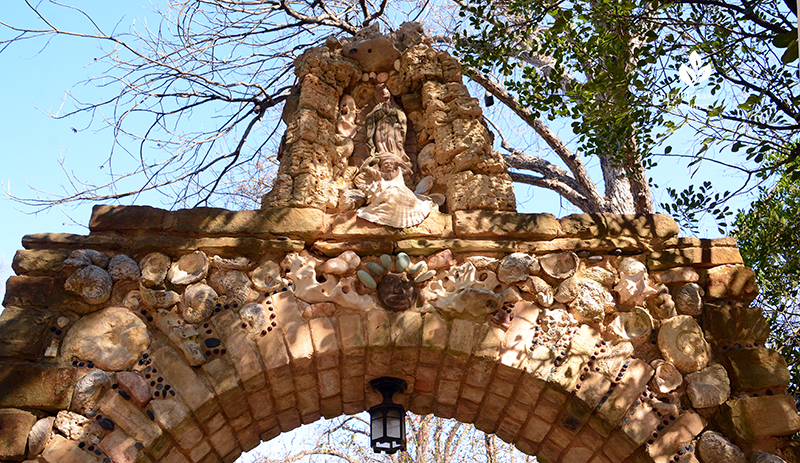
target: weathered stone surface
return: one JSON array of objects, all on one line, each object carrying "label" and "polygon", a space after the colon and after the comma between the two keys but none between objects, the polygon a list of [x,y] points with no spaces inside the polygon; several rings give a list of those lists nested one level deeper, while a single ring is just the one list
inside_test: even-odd
[{"label": "weathered stone surface", "polygon": [[25,457],[27,440],[30,431],[36,421],[36,417],[32,414],[25,411],[14,409],[0,409],[0,459],[7,460],[22,461]]},{"label": "weathered stone surface", "polygon": [[100,399],[98,412],[115,424],[114,430],[120,428],[137,441],[142,443],[146,447],[157,457],[165,450],[163,446],[165,440],[161,428],[148,418],[144,411],[124,399],[118,393],[107,393]]},{"label": "weathered stone surface", "polygon": [[677,225],[671,216],[663,214],[649,214],[621,215],[601,213],[593,214],[574,214],[559,219],[561,231],[561,236],[577,236],[582,237],[627,235],[654,238],[658,238],[658,241],[663,241],[677,235],[679,230]]},{"label": "weathered stone surface", "polygon": [[91,232],[110,232],[130,230],[164,230],[164,225],[165,217],[169,212],[165,210],[147,206],[125,206],[95,205],[92,209],[92,215],[89,224],[89,228]]},{"label": "weathered stone surface", "polygon": [[14,257],[12,264],[12,268],[17,275],[32,275],[30,276],[56,274],[63,268],[63,262],[69,254],[69,250],[55,249],[44,249],[42,250],[18,250]]},{"label": "weathered stone surface", "polygon": [[79,448],[74,441],[70,441],[62,437],[57,435],[49,443],[40,457],[47,463],[97,463],[98,461],[95,455]]},{"label": "weathered stone surface", "polygon": [[406,239],[418,237],[434,236],[445,238],[454,236],[451,217],[447,215],[434,211],[421,223],[415,226],[401,229],[379,225],[358,217],[356,211],[348,211],[331,216],[329,227],[322,236],[322,240],[329,238],[340,240],[344,239],[349,240],[361,238]]},{"label": "weathered stone surface", "polygon": [[74,441],[87,441],[104,433],[103,429],[100,425],[98,421],[90,419],[80,414],[63,410],[58,412],[53,426],[64,436]]},{"label": "weathered stone surface", "polygon": [[116,429],[104,437],[101,441],[98,446],[114,463],[134,463],[140,451],[136,446],[136,441],[120,429]]},{"label": "weathered stone surface", "polygon": [[512,212],[477,210],[462,210],[453,213],[455,235],[461,238],[492,238],[511,239],[515,238],[528,239],[553,239],[559,234],[559,226],[555,216],[548,214],[520,214]]},{"label": "weathered stone surface", "polygon": [[763,344],[769,334],[769,326],[760,309],[756,308],[749,308],[737,302],[727,301],[716,304],[705,303],[703,310],[703,328],[709,341],[714,341],[725,350],[734,347],[736,343],[743,344],[757,342]]},{"label": "weathered stone surface", "polygon": [[7,307],[0,315],[0,353],[0,357],[11,357],[23,360],[37,360],[41,354],[44,331],[54,322],[52,313],[31,309],[23,309],[16,307]]},{"label": "weathered stone surface", "polygon": [[724,264],[742,264],[742,258],[738,249],[731,247],[693,247],[678,249],[666,249],[662,251],[655,251],[649,254],[647,260],[647,265],[650,270],[665,270],[673,267],[692,266],[699,268],[703,268],[712,267]]},{"label": "weathered stone surface", "polygon": [[757,391],[770,388],[777,392],[783,391],[789,383],[790,377],[786,361],[777,351],[761,347],[726,351],[724,357],[730,373],[732,385],[735,391]]},{"label": "weathered stone surface", "polygon": [[713,298],[719,299],[732,298],[740,298],[749,301],[753,299],[759,291],[755,281],[755,273],[749,268],[739,265],[724,265],[711,268],[707,271],[708,277],[707,296]]},{"label": "weathered stone surface", "polygon": [[131,401],[139,407],[145,407],[151,398],[150,388],[145,379],[140,374],[133,372],[120,372],[115,375],[115,378],[120,388],[129,394]]},{"label": "weathered stone surface", "polygon": [[699,409],[718,406],[725,402],[730,397],[730,383],[727,372],[723,366],[716,364],[697,372],[687,375],[685,379],[687,383],[687,392],[694,408]]},{"label": "weathered stone surface", "polygon": [[62,355],[68,359],[76,358],[81,360],[93,362],[96,366],[102,369],[116,371],[123,370],[131,366],[147,348],[150,342],[150,336],[144,323],[127,309],[122,307],[109,307],[99,312],[87,316],[79,320],[69,331],[63,340]]},{"label": "weathered stone surface", "polygon": [[0,407],[23,408],[32,408],[53,411],[69,408],[72,395],[76,372],[75,368],[49,368],[43,365],[26,363],[0,363],[0,392]]},{"label": "weathered stone surface", "polygon": [[785,436],[793,434],[800,429],[800,417],[797,412],[793,398],[787,395],[772,395],[728,400],[721,408],[722,412],[720,423],[726,435],[737,441],[753,441],[774,436]]},{"label": "weathered stone surface", "polygon": [[3,302],[3,306],[7,307],[11,306],[44,308],[69,305],[71,301],[76,301],[76,298],[66,294],[63,288],[65,278],[38,276],[11,276],[6,282],[6,290]]},{"label": "weathered stone surface", "polygon": [[83,412],[87,410],[93,410],[96,403],[102,393],[103,389],[111,386],[111,382],[110,378],[103,370],[93,369],[87,373],[76,382],[75,389],[72,399],[71,410],[79,412]]},{"label": "weathered stone surface", "polygon": [[58,233],[40,233],[22,236],[22,244],[25,249],[70,249],[99,248],[113,250],[121,249],[126,243],[126,239],[120,236],[104,235],[88,235],[90,236]]},{"label": "weathered stone surface", "polygon": [[747,463],[747,459],[741,450],[723,435],[713,431],[706,431],[699,438],[697,444],[698,453],[703,463]]}]

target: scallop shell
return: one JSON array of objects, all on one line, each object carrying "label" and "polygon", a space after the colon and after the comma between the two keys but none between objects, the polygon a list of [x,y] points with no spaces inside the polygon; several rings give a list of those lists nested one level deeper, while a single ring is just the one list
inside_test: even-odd
[{"label": "scallop shell", "polygon": [[139,267],[135,261],[130,257],[122,253],[111,258],[108,264],[107,270],[113,281],[128,280],[138,280],[141,274]]},{"label": "scallop shell", "polygon": [[653,327],[653,320],[649,313],[640,307],[636,307],[632,312],[622,312],[618,313],[610,324],[609,327],[614,334],[621,338],[630,340],[639,339],[649,336]]},{"label": "scallop shell", "polygon": [[698,455],[703,463],[747,463],[744,453],[728,439],[723,435],[713,431],[705,431],[699,438],[697,442],[697,447]]},{"label": "scallop shell", "polygon": [[246,257],[242,256],[235,258],[223,258],[217,255],[213,255],[210,259],[211,266],[222,269],[237,270],[248,270],[253,267],[253,262]]},{"label": "scallop shell", "polygon": [[105,302],[110,297],[113,286],[113,282],[111,276],[103,269],[94,265],[90,265],[81,268],[67,279],[64,285],[65,290],[81,296],[86,302],[93,305]]},{"label": "scallop shell", "polygon": [[730,396],[730,382],[726,370],[722,365],[716,364],[686,376],[687,387],[686,391],[695,409],[715,407],[727,401]]},{"label": "scallop shell", "polygon": [[172,307],[180,302],[180,295],[174,291],[168,290],[154,290],[140,285],[139,292],[140,293],[142,302],[149,307],[155,309],[162,309]]},{"label": "scallop shell", "polygon": [[139,266],[141,270],[141,282],[146,287],[151,287],[159,285],[163,282],[170,267],[171,262],[169,257],[158,252],[149,254],[142,259]]},{"label": "scallop shell", "polygon": [[[392,227],[402,229],[418,225],[424,221],[435,207],[435,204],[431,201],[418,196],[410,197],[414,194],[409,191],[407,195],[395,195],[394,201],[389,201],[377,203],[369,204],[359,209],[357,213],[358,217],[373,223]],[[376,196],[383,196],[383,192],[377,192]]]},{"label": "scallop shell", "polygon": [[530,274],[537,273],[541,268],[538,260],[530,255],[523,253],[512,253],[501,260],[497,273],[497,278],[502,282],[510,284],[525,280]]},{"label": "scallop shell", "polygon": [[52,435],[52,431],[55,418],[56,417],[50,416],[37,421],[29,432],[28,441],[28,455],[33,457],[41,453],[49,441]]},{"label": "scallop shell", "polygon": [[646,300],[646,304],[648,309],[653,316],[658,319],[668,319],[677,315],[672,297],[667,286],[663,284],[661,284],[654,288],[659,292]]},{"label": "scallop shell", "polygon": [[201,251],[196,251],[182,256],[176,262],[172,264],[167,273],[167,277],[170,282],[175,285],[187,285],[201,280],[207,275],[209,267],[209,260],[205,253]]},{"label": "scallop shell", "polygon": [[674,365],[661,359],[652,361],[651,364],[655,371],[654,375],[650,381],[650,387],[659,393],[666,394],[678,388],[683,382],[683,378],[681,374]]},{"label": "scallop shell", "polygon": [[209,280],[210,286],[216,291],[218,295],[225,295],[226,299],[229,304],[242,306],[247,302],[257,297],[257,295],[252,289],[251,283],[247,275],[240,271],[236,270],[226,270],[222,269],[217,271],[212,274]]},{"label": "scallop shell", "polygon": [[750,459],[750,463],[786,463],[785,460],[773,454],[762,452],[756,452],[751,452]]},{"label": "scallop shell", "polygon": [[703,369],[708,363],[710,359],[710,348],[704,337],[702,330],[695,319],[688,315],[679,315],[663,322],[658,335],[658,346],[665,360],[670,362],[683,373],[689,373]]},{"label": "scallop shell", "polygon": [[283,284],[281,277],[281,270],[280,265],[272,261],[266,261],[258,267],[252,272],[252,283],[258,291],[271,292],[273,291]]},{"label": "scallop shell", "polygon": [[579,260],[577,255],[572,252],[562,252],[545,255],[539,258],[539,264],[546,275],[556,279],[564,279],[572,277],[577,269]]},{"label": "scallop shell", "polygon": [[697,316],[701,314],[703,304],[702,297],[704,293],[703,289],[698,285],[694,283],[689,283],[680,287],[676,292],[673,298],[676,310],[679,314]]},{"label": "scallop shell", "polygon": [[203,283],[198,283],[187,286],[181,298],[181,301],[179,306],[182,316],[188,323],[195,324],[203,322],[213,315],[217,300],[217,293],[209,286]]},{"label": "scallop shell", "polygon": [[109,260],[105,255],[97,251],[90,249],[79,249],[71,252],[67,259],[65,260],[63,265],[65,269],[76,269],[90,265],[94,265],[103,268],[107,267]]}]

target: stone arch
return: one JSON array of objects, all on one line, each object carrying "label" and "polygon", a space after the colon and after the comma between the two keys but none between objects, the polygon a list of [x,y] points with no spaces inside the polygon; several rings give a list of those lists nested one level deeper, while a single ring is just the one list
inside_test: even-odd
[{"label": "stone arch", "polygon": [[[795,462],[793,443],[786,437],[800,429],[794,402],[785,392],[788,376],[784,360],[763,345],[768,329],[759,312],[747,306],[757,291],[731,240],[678,239],[675,224],[666,216],[575,215],[557,219],[551,215],[472,211],[433,215],[417,227],[401,230],[372,225],[347,213],[329,215],[314,209],[272,209],[238,212],[210,209],[169,212],[149,207],[100,207],[94,209],[89,236],[43,234],[26,236],[13,264],[17,275],[9,279],[0,324],[0,435],[0,460],[19,461],[30,458],[49,463],[139,462],[192,463],[233,462],[243,450],[316,419],[360,412],[380,401],[368,388],[370,378],[396,376],[408,381],[409,391],[396,397],[409,411],[465,421],[549,462],[645,462],[694,461],[707,434],[732,452],[734,444],[706,431],[722,432],[745,452],[765,451]],[[381,264],[403,273],[422,261],[429,270],[417,269],[421,299],[409,309],[389,310],[378,301],[371,287]],[[214,304],[186,302],[191,286],[206,283],[215,291]],[[693,354],[688,360],[664,343],[687,338]],[[173,270],[163,283],[154,274],[171,266]],[[346,250],[360,256],[358,265],[341,254]],[[369,278],[354,276],[355,269],[373,271]]]}]

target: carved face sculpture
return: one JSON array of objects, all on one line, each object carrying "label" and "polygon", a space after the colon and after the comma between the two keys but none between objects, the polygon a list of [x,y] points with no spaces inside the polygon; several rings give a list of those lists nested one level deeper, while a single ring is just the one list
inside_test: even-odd
[{"label": "carved face sculpture", "polygon": [[391,272],[386,275],[378,285],[377,290],[378,299],[385,308],[395,311],[402,311],[411,307],[415,301],[417,296],[417,290],[412,280],[410,280],[406,273],[399,273]]},{"label": "carved face sculpture", "polygon": [[386,85],[381,83],[375,86],[375,97],[378,102],[388,102],[391,98],[391,93]]},{"label": "carved face sculpture", "polygon": [[385,180],[390,180],[396,176],[400,170],[400,163],[392,158],[388,158],[386,159],[382,159],[379,166],[382,178]]}]

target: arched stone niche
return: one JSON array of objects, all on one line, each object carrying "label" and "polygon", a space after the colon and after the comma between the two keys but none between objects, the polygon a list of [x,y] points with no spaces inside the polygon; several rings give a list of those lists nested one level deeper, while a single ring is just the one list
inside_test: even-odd
[{"label": "arched stone niche", "polygon": [[548,214],[472,211],[433,215],[420,226],[399,230],[313,209],[278,208],[238,212],[207,208],[169,212],[153,208],[97,206],[87,236],[53,234],[27,235],[15,259],[0,321],[0,460],[55,463],[140,462],[197,463],[231,462],[258,443],[317,419],[364,411],[381,399],[368,388],[369,379],[389,375],[407,380],[409,391],[395,398],[416,414],[434,414],[472,424],[547,462],[716,462],[726,458],[768,458],[758,451],[798,462],[792,436],[800,427],[793,399],[784,393],[789,379],[784,359],[763,345],[769,328],[759,311],[748,306],[756,292],[751,271],[743,266],[733,240],[678,238],[675,223],[666,216],[573,215],[558,219]]}]

